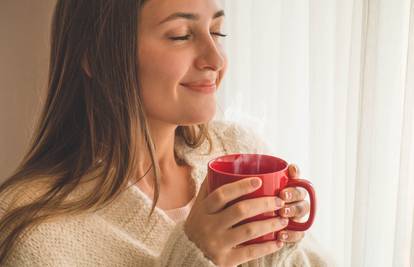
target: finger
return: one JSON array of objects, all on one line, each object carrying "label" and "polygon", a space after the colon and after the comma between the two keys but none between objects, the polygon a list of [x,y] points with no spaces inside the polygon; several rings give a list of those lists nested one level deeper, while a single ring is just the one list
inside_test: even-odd
[{"label": "finger", "polygon": [[277,233],[277,240],[288,243],[295,243],[300,241],[304,238],[305,232],[301,231],[294,231],[284,230]]},{"label": "finger", "polygon": [[289,178],[299,178],[300,174],[300,171],[298,165],[294,164],[289,164],[288,168]]},{"label": "finger", "polygon": [[298,187],[287,187],[289,188],[284,188],[279,194],[280,198],[282,198],[286,203],[290,203],[303,200],[306,198],[307,192],[305,189]]},{"label": "finger", "polygon": [[206,208],[208,213],[214,213],[224,208],[227,203],[249,193],[253,192],[260,188],[262,183],[261,179],[257,177],[248,177],[250,178],[245,178],[241,180],[223,185],[218,188],[208,195],[205,202],[206,204]]},{"label": "finger", "polygon": [[289,221],[288,219],[280,217],[274,217],[274,218],[246,223],[231,229],[225,234],[225,238],[229,246],[238,245],[247,241],[260,237],[269,233],[275,232],[284,229],[287,225]]},{"label": "finger", "polygon": [[239,222],[245,219],[250,218],[259,214],[268,213],[272,216],[274,216],[274,211],[278,210],[284,206],[285,204],[283,200],[277,197],[259,197],[261,198],[256,198],[244,200],[238,202],[223,210],[220,215],[223,226],[229,228]]},{"label": "finger", "polygon": [[279,241],[271,241],[267,242],[245,246],[240,246],[233,249],[230,253],[230,257],[234,259],[236,265],[244,263],[276,252],[281,249],[284,245],[284,243]]},{"label": "finger", "polygon": [[290,218],[296,218],[298,219],[304,217],[308,214],[310,210],[310,206],[308,201],[298,201],[300,202],[290,203],[285,205],[285,207],[284,207],[279,210],[279,214],[283,217]]}]

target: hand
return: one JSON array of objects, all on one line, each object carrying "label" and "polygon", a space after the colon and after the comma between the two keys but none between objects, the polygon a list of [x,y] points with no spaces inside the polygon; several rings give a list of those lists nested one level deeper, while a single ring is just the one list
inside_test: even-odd
[{"label": "hand", "polygon": [[[283,217],[287,218],[291,218],[295,221],[299,221],[309,213],[310,209],[309,203],[304,200],[308,192],[302,188],[290,187],[282,190],[279,195],[285,202],[286,204],[284,208],[280,209],[279,214]],[[301,231],[297,231],[283,230],[278,233],[278,240],[289,243],[294,243],[298,242],[302,240],[305,232]],[[299,178],[299,168],[294,164],[290,164],[288,168],[289,172],[289,179]]]},{"label": "hand", "polygon": [[[190,240],[195,243],[204,254],[217,265],[222,266],[235,266],[264,256],[273,253],[282,248],[284,243],[280,241],[273,241],[257,244],[238,246],[242,243],[269,233],[281,230],[286,227],[289,219],[279,217],[243,224],[233,228],[234,225],[243,220],[265,212],[272,212],[279,209],[284,206],[284,201],[277,197],[265,197],[243,200],[225,208],[227,203],[242,196],[255,191],[261,186],[261,179],[250,177],[232,183],[226,184],[218,188],[214,191],[208,194],[207,189],[207,179],[204,180],[190,213],[184,225],[184,231]],[[259,181],[258,185],[254,186],[251,184],[253,180]]]}]

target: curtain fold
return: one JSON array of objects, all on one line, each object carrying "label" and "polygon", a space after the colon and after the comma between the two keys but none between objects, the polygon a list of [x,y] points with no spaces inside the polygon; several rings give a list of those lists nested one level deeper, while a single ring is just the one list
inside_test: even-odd
[{"label": "curtain fold", "polygon": [[300,166],[302,177],[312,181],[318,192],[318,210],[316,222],[310,231],[314,234],[323,246],[331,251],[339,266],[408,266],[413,257],[414,165],[414,119],[413,0],[356,0],[352,1],[330,0],[290,0],[233,1],[227,0],[224,4],[226,15],[225,32],[229,34],[224,43],[229,59],[229,68],[218,95],[218,118],[235,121],[253,129],[266,141],[272,153]]},{"label": "curtain fold", "polygon": [[[398,207],[396,213],[396,229],[399,229],[394,238],[394,249],[393,266],[410,266],[408,260],[411,254],[411,266],[414,266],[414,209],[413,205],[414,201],[414,142],[413,138],[414,134],[414,49],[414,1],[412,0],[411,3],[409,19],[409,37],[407,51],[407,61],[405,75],[404,107],[403,114],[403,125],[401,143],[400,145],[401,153],[398,193]],[[408,213],[411,209],[412,216]],[[411,230],[411,235],[405,233],[410,233]]]}]

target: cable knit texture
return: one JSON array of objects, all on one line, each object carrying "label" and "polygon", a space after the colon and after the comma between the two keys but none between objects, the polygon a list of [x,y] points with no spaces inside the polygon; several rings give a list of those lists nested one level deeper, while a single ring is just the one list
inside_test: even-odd
[{"label": "cable knit texture", "polygon": [[[169,266],[173,267],[178,266],[190,267],[215,266],[213,262],[206,258],[194,243],[189,240],[183,230],[183,221],[176,223],[162,210],[157,207],[151,219],[146,220],[151,208],[152,200],[136,187],[132,186],[122,193],[115,201],[97,212],[73,216],[67,216],[44,222],[27,233],[17,244],[4,266],[10,267],[65,266]],[[197,150],[186,146],[181,137],[176,139],[175,148],[178,156],[193,168],[191,172],[197,192],[207,173],[207,164],[209,160],[225,154],[238,153],[266,153],[266,145],[257,136],[254,131],[242,127],[235,123],[220,121],[211,121],[210,130],[213,141],[213,151],[208,155],[208,144],[206,140]],[[246,266],[331,266],[321,251],[317,251],[311,242],[306,246],[301,243],[294,245],[286,246],[278,252],[242,265]],[[10,202],[0,198],[0,213],[8,208]]]}]

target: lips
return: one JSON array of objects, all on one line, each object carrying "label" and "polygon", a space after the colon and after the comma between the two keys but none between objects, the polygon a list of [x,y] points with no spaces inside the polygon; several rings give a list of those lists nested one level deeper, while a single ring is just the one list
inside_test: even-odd
[{"label": "lips", "polygon": [[185,86],[185,87],[195,91],[206,93],[211,93],[215,91],[216,89],[216,85],[215,81],[207,80],[199,80],[201,81],[197,81],[189,83],[181,83],[181,85]]},{"label": "lips", "polygon": [[193,82],[186,83],[182,83],[182,85],[192,87],[208,87],[214,85],[215,85],[215,80],[202,80]]}]

